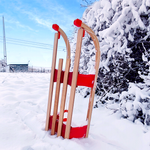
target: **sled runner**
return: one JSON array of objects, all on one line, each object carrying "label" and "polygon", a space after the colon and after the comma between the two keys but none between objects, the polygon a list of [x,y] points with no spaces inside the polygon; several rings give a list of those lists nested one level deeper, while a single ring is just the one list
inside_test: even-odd
[{"label": "sled runner", "polygon": [[[62,29],[57,25],[55,24],[51,27],[59,33],[55,33],[52,64],[51,73],[48,102],[47,111],[46,124],[45,129],[47,132],[50,128],[51,130],[51,135],[53,135],[57,132],[57,136],[61,136],[68,139],[75,138],[88,137],[91,118],[93,105],[97,79],[99,67],[100,57],[100,51],[99,42],[96,36],[92,30],[85,24],[81,21],[82,20],[76,19],[73,24],[80,28],[78,31],[76,49],[76,51],[74,65],[73,72],[69,72],[71,58],[70,60],[70,45],[66,35]],[[91,88],[86,120],[87,120],[87,124],[83,126],[79,127],[72,127],[71,125],[73,110],[75,94],[75,91],[77,86],[86,86]],[[95,63],[95,74],[83,75],[85,74],[79,74],[78,71],[80,57],[82,41],[83,36],[85,31],[90,35],[94,43],[96,52],[95,57],[96,62]],[[65,71],[62,71],[62,69],[63,59],[59,59],[59,61],[58,70],[55,69],[57,50],[57,48],[58,40],[61,34],[65,42],[67,50],[67,57],[66,62]],[[70,97],[69,102],[69,106],[68,110],[65,110],[66,95],[67,89],[67,85],[70,85],[71,87]],[[56,83],[56,89],[55,93],[54,106],[53,114],[51,117],[51,110],[53,91],[53,86],[55,81]],[[60,111],[58,115],[58,104],[59,98],[60,84],[63,83],[63,86],[61,98]],[[64,118],[64,113],[66,112],[68,113],[67,118]]]}]

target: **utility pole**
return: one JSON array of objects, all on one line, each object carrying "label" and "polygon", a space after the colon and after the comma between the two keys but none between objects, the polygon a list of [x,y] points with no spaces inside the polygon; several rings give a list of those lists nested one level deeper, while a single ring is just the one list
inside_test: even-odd
[{"label": "utility pole", "polygon": [[3,23],[3,48],[4,58],[4,62],[7,66],[7,57],[6,48],[6,44],[5,31],[5,27],[4,20],[4,16],[2,17]]}]

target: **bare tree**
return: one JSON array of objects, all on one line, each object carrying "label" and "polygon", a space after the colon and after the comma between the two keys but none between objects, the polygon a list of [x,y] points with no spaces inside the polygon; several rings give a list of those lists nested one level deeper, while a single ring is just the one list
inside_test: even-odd
[{"label": "bare tree", "polygon": [[82,3],[79,5],[82,7],[88,7],[96,1],[97,0],[82,0]]}]

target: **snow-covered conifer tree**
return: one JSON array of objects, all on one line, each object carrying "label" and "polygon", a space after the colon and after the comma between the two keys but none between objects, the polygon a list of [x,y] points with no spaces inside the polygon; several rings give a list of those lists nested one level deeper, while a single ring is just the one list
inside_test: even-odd
[{"label": "snow-covered conifer tree", "polygon": [[[118,102],[118,108],[115,109],[120,111],[124,117],[129,118],[133,121],[140,118],[143,123],[150,124],[150,105],[150,81],[150,61],[150,0],[101,0],[96,2],[92,5],[88,7],[85,11],[81,20],[85,23],[94,31],[98,38],[100,43],[101,59],[96,93],[98,97],[98,100],[95,107],[98,107],[98,103],[113,104]],[[79,68],[79,72],[86,74],[94,72],[93,71],[95,60],[95,48],[92,40],[88,34],[83,38],[82,46],[82,50]],[[74,60],[76,44],[76,36],[77,32],[76,31],[72,45],[72,69]],[[84,97],[88,94],[88,89],[81,90],[81,88],[77,90],[80,92],[84,91]],[[141,92],[141,95],[137,96],[137,92],[134,92],[134,90]],[[146,94],[142,96],[142,91]],[[131,112],[127,113],[129,109]],[[130,108],[128,105],[129,102]]]}]

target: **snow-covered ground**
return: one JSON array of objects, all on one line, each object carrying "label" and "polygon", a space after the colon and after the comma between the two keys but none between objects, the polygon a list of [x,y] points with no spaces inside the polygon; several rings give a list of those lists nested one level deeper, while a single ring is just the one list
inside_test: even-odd
[{"label": "snow-covered ground", "polygon": [[[45,126],[46,115],[48,98],[48,93],[50,74],[40,74],[36,73],[31,74],[25,73],[0,73],[0,150],[150,150],[150,127],[145,128],[140,122],[133,123],[125,119],[122,119],[118,113],[114,113],[113,110],[109,110],[102,106],[93,110],[93,112],[89,135],[89,138],[85,139],[74,139],[68,140],[61,137],[51,136],[49,131],[47,132],[44,130]],[[88,101],[89,97],[84,99],[81,95],[77,94],[76,95],[74,111],[74,120],[77,124],[81,124],[81,120],[85,121],[84,119],[86,115]],[[68,91],[67,100],[70,93]]]}]

